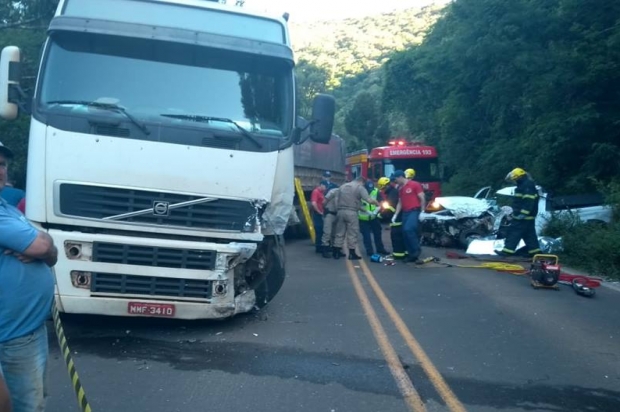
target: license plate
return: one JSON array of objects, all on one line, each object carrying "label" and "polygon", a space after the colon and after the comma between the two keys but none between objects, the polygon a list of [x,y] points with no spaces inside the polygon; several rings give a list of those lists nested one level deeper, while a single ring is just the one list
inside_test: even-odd
[{"label": "license plate", "polygon": [[128,302],[128,314],[135,315],[149,316],[166,317],[174,317],[175,311],[175,305],[171,304],[160,304],[137,302]]}]

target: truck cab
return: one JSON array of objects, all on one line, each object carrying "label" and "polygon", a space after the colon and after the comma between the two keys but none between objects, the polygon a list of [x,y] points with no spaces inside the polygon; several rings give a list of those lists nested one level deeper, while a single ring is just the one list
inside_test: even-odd
[{"label": "truck cab", "polygon": [[[252,13],[236,7],[195,0],[61,0],[50,24],[33,97],[28,158],[26,214],[29,220],[52,236],[60,252],[56,267],[57,303],[60,311],[123,316],[157,316],[183,318],[224,318],[262,306],[274,297],[285,279],[284,233],[293,203],[293,148],[305,133],[318,143],[329,143],[333,121],[334,101],[329,95],[316,97],[313,117],[308,123],[295,115],[294,60],[285,18]],[[15,118],[20,103],[18,67],[21,55],[17,46],[3,49],[0,70],[0,114],[6,119]]]}]

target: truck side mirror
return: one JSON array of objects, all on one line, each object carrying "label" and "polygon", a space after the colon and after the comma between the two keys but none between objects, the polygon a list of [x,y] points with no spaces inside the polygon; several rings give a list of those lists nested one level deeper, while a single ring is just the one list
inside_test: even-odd
[{"label": "truck side mirror", "polygon": [[326,144],[330,142],[333,129],[335,110],[335,100],[332,95],[318,94],[315,98],[313,103],[312,118],[310,129],[310,138],[317,143]]},{"label": "truck side mirror", "polygon": [[18,108],[23,108],[23,102],[25,95],[20,86],[21,50],[15,46],[6,46],[2,51],[0,58],[0,117],[7,120],[12,120],[16,118],[18,114]]}]

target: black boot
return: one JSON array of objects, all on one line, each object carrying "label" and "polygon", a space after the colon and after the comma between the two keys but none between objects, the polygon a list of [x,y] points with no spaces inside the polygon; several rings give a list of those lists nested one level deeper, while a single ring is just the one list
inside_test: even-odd
[{"label": "black boot", "polygon": [[340,259],[340,258],[345,256],[342,252],[340,248],[336,247],[333,247],[333,258],[336,259]]},{"label": "black boot", "polygon": [[349,249],[349,254],[348,259],[351,260],[357,260],[361,259],[361,257],[357,255],[355,249]]},{"label": "black boot", "polygon": [[333,254],[333,251],[331,254],[328,246],[323,246],[322,253],[322,257],[325,258],[331,258]]}]

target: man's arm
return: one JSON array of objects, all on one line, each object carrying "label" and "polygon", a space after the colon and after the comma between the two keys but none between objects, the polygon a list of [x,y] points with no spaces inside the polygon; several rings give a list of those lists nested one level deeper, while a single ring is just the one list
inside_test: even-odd
[{"label": "man's arm", "polygon": [[401,212],[402,206],[400,198],[399,198],[394,214],[393,219],[392,217],[392,222],[395,222],[396,218],[399,214]]},{"label": "man's arm", "polygon": [[58,251],[50,235],[44,232],[39,231],[35,240],[28,249],[24,251],[23,255],[44,261],[50,268],[57,263],[58,257]]},{"label": "man's arm", "polygon": [[319,209],[318,205],[316,201],[312,201],[311,203],[313,208],[316,213],[320,215],[322,214]]},{"label": "man's arm", "polygon": [[320,215],[322,214],[320,211],[318,203],[318,197],[317,192],[313,191],[311,197],[311,204],[314,211],[316,213]]},{"label": "man's arm", "polygon": [[419,199],[420,199],[421,209],[423,212],[426,208],[426,202],[425,195],[424,191],[423,191],[418,194]]},{"label": "man's arm", "polygon": [[530,217],[536,206],[538,202],[538,192],[536,188],[535,184],[527,182],[524,186],[522,193],[521,208],[517,213],[526,217]]},{"label": "man's arm", "polygon": [[376,200],[370,197],[366,189],[365,188],[360,186],[359,188],[359,192],[361,199],[369,203],[374,205],[379,206],[379,202]]},{"label": "man's arm", "polygon": [[26,222],[12,216],[5,214],[0,214],[0,247],[5,248],[5,254],[13,254],[23,262],[28,263],[34,259],[43,261],[49,266],[53,266],[57,260],[57,250],[53,243],[52,238],[46,233],[36,229]]},{"label": "man's arm", "polygon": [[12,412],[11,402],[8,390],[6,386],[5,381],[2,374],[0,374],[0,412]]},{"label": "man's arm", "polygon": [[33,243],[22,253],[17,252],[9,249],[5,249],[5,254],[12,254],[24,263],[30,263],[37,260],[43,261],[45,263],[50,267],[54,266],[57,262],[58,252],[51,238],[47,233],[39,231]]}]

